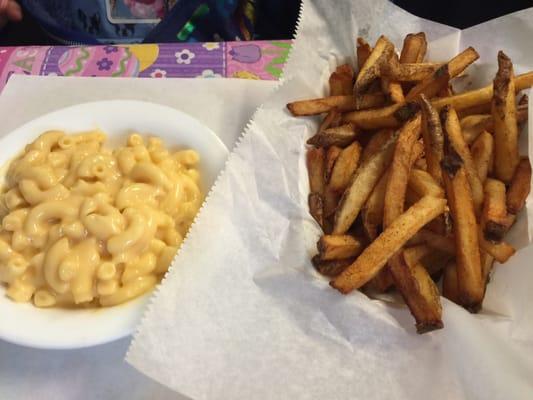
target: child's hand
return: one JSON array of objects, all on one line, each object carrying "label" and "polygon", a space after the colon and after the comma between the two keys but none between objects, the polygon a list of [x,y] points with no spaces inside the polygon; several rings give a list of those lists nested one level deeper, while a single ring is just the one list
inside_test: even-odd
[{"label": "child's hand", "polygon": [[14,21],[16,22],[22,20],[22,10],[20,6],[16,0],[0,0],[0,28],[4,26],[8,20]]}]

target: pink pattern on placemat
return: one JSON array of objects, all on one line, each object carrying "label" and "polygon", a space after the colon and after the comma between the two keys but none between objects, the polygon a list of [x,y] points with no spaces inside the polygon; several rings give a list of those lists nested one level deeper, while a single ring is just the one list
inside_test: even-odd
[{"label": "pink pattern on placemat", "polygon": [[226,66],[226,76],[231,77],[267,80],[276,80],[280,78],[283,67],[287,59],[291,45],[289,41],[257,41],[255,42],[235,42],[227,43]]},{"label": "pink pattern on placemat", "polygon": [[[48,51],[49,47],[30,46],[32,47],[18,47],[13,49],[9,55],[9,56],[2,66],[2,69],[0,73],[0,90],[4,86],[11,75],[15,74],[36,75],[40,74],[41,67]],[[8,48],[0,48],[1,51]]]}]

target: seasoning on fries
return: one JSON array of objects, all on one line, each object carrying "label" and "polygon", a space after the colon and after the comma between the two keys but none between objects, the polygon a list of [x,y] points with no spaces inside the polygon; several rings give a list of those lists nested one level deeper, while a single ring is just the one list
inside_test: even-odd
[{"label": "seasoning on fries", "polygon": [[423,32],[406,35],[400,55],[386,36],[381,36],[373,47],[362,38],[357,38],[357,63],[355,70],[349,63],[338,66],[329,78],[330,92],[328,97],[291,102],[286,106],[294,116],[325,115],[316,134],[308,140],[307,163],[310,187],[309,202],[310,213],[324,231],[317,243],[317,253],[311,260],[317,272],[332,279],[330,285],[345,295],[358,288],[370,294],[394,288],[399,291],[415,319],[417,331],[422,333],[443,327],[438,281],[442,279],[442,295],[473,313],[481,308],[494,262],[505,263],[516,251],[504,238],[523,208],[530,190],[532,169],[528,158],[520,158],[518,150],[518,127],[528,118],[528,98],[523,95],[517,103],[517,93],[533,85],[533,71],[515,76],[511,59],[500,50],[498,57],[498,71],[492,83],[482,88],[460,93],[454,93],[453,80],[479,58],[477,51],[471,46],[448,61],[426,59],[428,45]]}]

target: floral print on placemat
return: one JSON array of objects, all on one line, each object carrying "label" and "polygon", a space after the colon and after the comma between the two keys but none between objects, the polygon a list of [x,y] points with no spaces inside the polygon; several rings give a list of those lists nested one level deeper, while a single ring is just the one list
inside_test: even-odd
[{"label": "floral print on placemat", "polygon": [[20,47],[0,47],[0,92],[11,75],[16,74],[58,76],[82,76],[166,78],[179,77],[209,78],[230,77],[253,79],[274,80],[280,77],[291,46],[290,41],[257,41],[255,42],[228,42],[149,44],[93,46],[42,46]]}]

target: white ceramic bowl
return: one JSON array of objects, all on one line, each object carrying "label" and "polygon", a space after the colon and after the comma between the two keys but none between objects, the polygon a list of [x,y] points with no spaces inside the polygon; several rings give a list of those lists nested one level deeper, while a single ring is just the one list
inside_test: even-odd
[{"label": "white ceramic bowl", "polygon": [[[152,134],[161,137],[167,146],[192,148],[198,151],[201,157],[200,169],[204,194],[214,182],[228,155],[228,151],[223,143],[212,131],[190,116],[169,107],[139,101],[117,100],[81,104],[54,112],[35,119],[12,132],[0,140],[0,165],[7,163],[29,143],[45,130],[60,129],[70,132],[101,128],[108,134],[107,145],[112,146],[125,143],[126,136],[134,131],[144,134]],[[69,349],[85,347],[106,343],[131,334],[141,317],[150,294],[121,305],[109,308],[87,309],[39,309],[30,304],[15,303],[5,296],[5,286],[0,283],[0,339],[25,346],[49,349]]]}]

